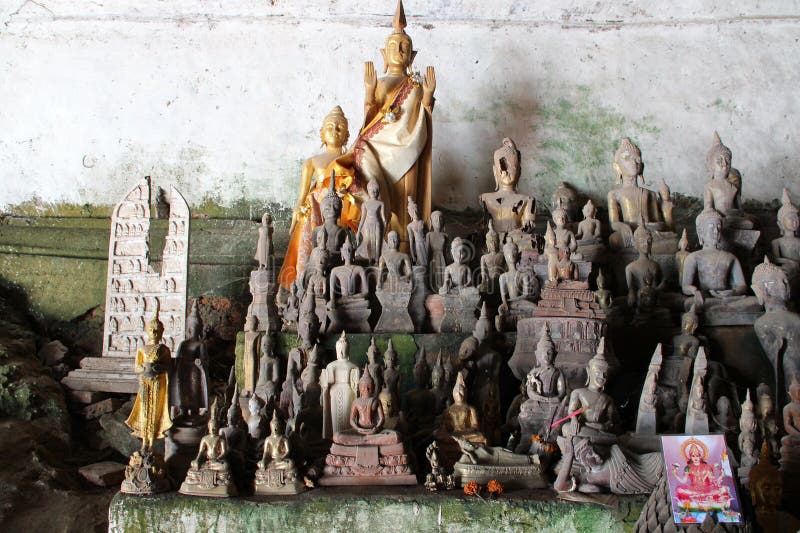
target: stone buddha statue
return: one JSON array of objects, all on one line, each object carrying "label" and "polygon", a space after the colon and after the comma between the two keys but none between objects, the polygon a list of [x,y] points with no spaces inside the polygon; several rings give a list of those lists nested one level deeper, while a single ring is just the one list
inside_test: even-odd
[{"label": "stone buddha statue", "polygon": [[417,266],[427,267],[428,261],[425,233],[426,233],[425,222],[420,218],[418,206],[412,197],[408,197],[407,202],[410,221],[406,229],[409,241],[409,252],[414,265]]},{"label": "stone buddha statue", "polygon": [[581,257],[575,254],[578,244],[573,232],[566,226],[568,219],[567,211],[560,203],[553,209],[552,216],[554,225],[555,245],[556,249],[566,248],[574,255],[574,259],[578,261]]},{"label": "stone buddha statue", "polygon": [[600,269],[596,278],[597,290],[594,292],[595,300],[601,308],[606,311],[611,309],[613,305],[613,294],[606,287],[605,282],[605,278],[603,273],[603,269]]},{"label": "stone buddha statue", "polygon": [[721,237],[723,223],[722,216],[716,211],[711,209],[702,211],[696,218],[696,225],[698,236],[702,249],[689,254],[685,261],[681,285],[683,293],[688,296],[694,296],[694,302],[706,308],[722,301],[732,301],[745,295],[747,288],[743,272],[738,259],[730,252],[720,249]]},{"label": "stone buddha statue", "polygon": [[399,408],[400,404],[400,392],[402,375],[398,366],[397,354],[393,346],[393,342],[390,337],[386,351],[384,353],[384,360],[383,379],[385,387],[392,396],[392,403]]},{"label": "stone buddha statue", "polygon": [[533,197],[519,193],[517,187],[521,173],[521,155],[513,140],[509,138],[504,138],[501,147],[494,152],[493,163],[493,170],[495,181],[495,192],[481,194],[479,200],[485,213],[492,222],[502,241],[508,233],[518,229],[531,229],[535,221],[536,204]]},{"label": "stone buddha statue", "polygon": [[486,437],[480,432],[480,423],[476,409],[466,403],[467,392],[463,373],[459,373],[452,393],[453,403],[442,413],[440,427],[436,432],[435,436],[443,455],[450,459],[449,464],[454,463],[459,457],[460,449],[452,437],[458,437],[479,446],[488,444]]},{"label": "stone buddha statue", "polygon": [[[186,321],[186,338],[180,344],[175,352],[170,379],[170,400],[171,416],[176,423],[187,423],[191,425],[199,420],[208,408],[208,354],[205,344],[200,338],[203,326],[198,307],[198,300],[195,299],[190,313]],[[180,417],[185,420],[175,420]]]},{"label": "stone buddha statue", "polygon": [[602,243],[601,225],[600,221],[596,217],[597,209],[590,198],[582,209],[584,218],[578,225],[577,231],[575,235],[579,246],[584,245],[593,245]]},{"label": "stone buddha statue", "polygon": [[254,390],[254,394],[260,397],[261,400],[268,404],[270,398],[276,394],[277,390],[277,386],[280,381],[280,361],[276,356],[274,352],[274,340],[270,334],[266,333],[262,336],[260,349],[261,355],[259,365],[258,379]]},{"label": "stone buddha statue", "polygon": [[414,388],[406,393],[403,413],[408,425],[410,439],[415,442],[430,436],[434,432],[436,397],[429,387],[431,376],[431,371],[427,361],[425,348],[421,347],[416,356],[416,361],[413,369],[414,383]]},{"label": "stone buddha statue", "polygon": [[627,302],[630,307],[638,307],[641,303],[638,297],[642,288],[646,286],[645,279],[649,277],[650,281],[649,286],[659,292],[664,286],[665,281],[659,264],[651,258],[652,234],[641,219],[634,233],[634,244],[639,254],[638,258],[625,267],[625,275],[628,291]]},{"label": "stone buddha statue", "polygon": [[403,289],[410,291],[410,287],[412,272],[412,266],[410,256],[407,254],[398,250],[399,242],[399,237],[398,233],[391,230],[387,236],[386,244],[386,248],[380,257],[378,265],[379,281],[379,288],[393,292]]},{"label": "stone buddha statue", "polygon": [[324,427],[323,434],[325,438],[331,438],[333,434],[349,427],[348,420],[351,405],[355,397],[359,375],[359,367],[349,360],[349,344],[343,331],[336,344],[336,360],[328,364],[322,371],[320,381],[322,389],[324,420]]},{"label": "stone buddha statue", "polygon": [[376,344],[374,336],[370,338],[370,343],[367,349],[366,356],[367,354],[367,366],[369,367],[370,373],[374,383],[374,390],[376,395],[383,389],[383,365],[379,358],[380,354]]},{"label": "stone buddha statue", "polygon": [[707,169],[711,174],[711,178],[706,184],[704,190],[704,210],[713,209],[723,214],[724,228],[749,229],[754,229],[756,220],[743,212],[741,204],[741,178],[739,172],[731,168],[732,151],[723,144],[717,132],[715,132],[712,146],[707,155],[706,160]]},{"label": "stone buddha statue", "polygon": [[556,418],[566,394],[566,380],[561,370],[554,365],[556,354],[556,349],[551,337],[549,326],[546,322],[535,351],[537,366],[533,367],[527,375],[525,382],[527,399],[520,405],[519,421],[521,428],[521,437],[517,453],[527,452],[531,445],[531,438],[540,433],[546,423],[551,423]]},{"label": "stone buddha statue", "polygon": [[791,203],[788,191],[785,187],[782,194],[782,205],[777,214],[777,222],[782,236],[773,240],[771,244],[772,259],[786,272],[795,294],[800,280],[800,237],[797,236],[797,232],[800,227],[800,215],[796,206]]},{"label": "stone buddha statue", "polygon": [[327,193],[323,198],[319,205],[321,215],[323,220],[322,225],[314,229],[312,233],[312,239],[319,246],[319,237],[318,235],[323,228],[325,232],[325,247],[330,257],[335,257],[339,255],[342,246],[348,236],[348,232],[347,228],[340,226],[339,221],[341,215],[343,203],[334,186],[334,180],[331,179],[330,186]]},{"label": "stone buddha statue", "polygon": [[360,260],[364,260],[369,264],[373,265],[377,263],[381,255],[386,224],[386,214],[384,204],[379,198],[380,186],[376,180],[370,180],[367,185],[367,190],[369,198],[362,203],[362,215],[360,219],[357,234],[358,246],[355,253]]},{"label": "stone buddha statue", "polygon": [[217,400],[215,399],[210,411],[208,426],[208,434],[202,438],[196,458],[192,461],[185,479],[180,488],[179,492],[183,494],[218,497],[228,497],[237,495],[236,487],[232,477],[227,459],[228,445],[226,438],[218,432],[217,411]]},{"label": "stone buddha statue", "polygon": [[614,170],[622,186],[612,190],[608,194],[609,221],[613,232],[609,239],[609,243],[612,249],[622,249],[634,246],[633,233],[641,218],[651,231],[655,231],[654,240],[659,246],[654,245],[654,253],[674,253],[676,236],[667,230],[672,226],[672,220],[665,220],[664,214],[658,195],[654,192],[640,186],[637,180],[642,179],[643,164],[640,149],[626,136],[621,141],[614,158]]},{"label": "stone buddha statue", "polygon": [[439,290],[439,294],[444,295],[450,293],[459,293],[468,288],[473,288],[471,272],[468,263],[471,251],[464,240],[457,236],[451,243],[451,254],[454,261],[445,268],[443,283]]},{"label": "stone buddha statue", "polygon": [[359,265],[353,264],[353,249],[348,235],[341,248],[341,255],[343,264],[332,269],[330,273],[329,299],[327,304],[328,312],[331,323],[327,331],[329,333],[336,333],[342,331],[345,327],[353,332],[361,333],[370,331],[368,320],[371,312],[369,308],[369,286],[364,268]]},{"label": "stone buddha statue", "polygon": [[609,364],[605,356],[605,338],[603,337],[598,345],[597,352],[587,365],[587,386],[573,391],[570,395],[567,411],[572,414],[578,411],[567,424],[562,427],[562,433],[565,437],[580,436],[588,437],[592,442],[608,443],[616,441],[615,427],[616,421],[616,411],[614,401],[604,390],[608,375]]},{"label": "stone buddha statue", "polygon": [[489,295],[497,295],[499,288],[498,284],[500,275],[505,271],[504,266],[504,255],[499,248],[500,242],[498,233],[494,229],[493,221],[489,219],[488,226],[488,230],[485,237],[485,244],[487,253],[481,256],[480,261],[480,280],[479,289],[482,294]]},{"label": "stone buddha statue", "polygon": [[283,433],[282,424],[275,410],[270,423],[270,435],[265,439],[262,458],[257,464],[257,470],[255,475],[254,490],[255,494],[297,494],[306,489],[303,480],[299,478],[297,469],[291,455],[290,441]]},{"label": "stone buddha statue", "polygon": [[446,266],[446,255],[449,238],[444,231],[444,219],[441,211],[433,211],[430,216],[430,231],[425,235],[426,251],[426,255],[428,259],[428,272],[429,284],[432,291],[438,292],[444,281],[444,274]]},{"label": "stone buddha statue", "polygon": [[532,271],[519,271],[519,261],[520,255],[516,244],[510,241],[503,246],[503,254],[506,264],[506,271],[500,275],[498,284],[502,303],[498,308],[497,327],[498,331],[514,330],[519,319],[532,316],[536,308],[534,301],[538,296],[540,288],[538,280]]}]

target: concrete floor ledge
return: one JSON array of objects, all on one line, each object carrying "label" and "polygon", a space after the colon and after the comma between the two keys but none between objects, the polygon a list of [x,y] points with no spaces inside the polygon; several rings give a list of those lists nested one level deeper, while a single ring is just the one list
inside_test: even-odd
[{"label": "concrete floor ledge", "polygon": [[184,496],[176,493],[145,497],[117,494],[112,500],[109,511],[109,531],[131,533],[160,532],[178,533],[201,531],[215,532],[274,531],[283,533],[300,532],[455,532],[494,532],[527,531],[567,533],[574,532],[603,532],[630,531],[639,515],[647,496],[619,497],[615,507],[561,501],[549,490],[517,491],[492,501],[466,496],[459,490],[431,494],[418,485],[414,487],[355,487],[328,489],[315,489],[293,497],[215,499]]}]

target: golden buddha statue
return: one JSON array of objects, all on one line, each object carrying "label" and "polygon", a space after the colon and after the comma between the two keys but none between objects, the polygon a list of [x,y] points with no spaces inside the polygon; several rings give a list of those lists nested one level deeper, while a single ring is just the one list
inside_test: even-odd
[{"label": "golden buddha statue", "polygon": [[443,454],[447,460],[448,466],[455,462],[460,454],[460,450],[453,436],[463,439],[477,446],[488,446],[487,438],[480,432],[480,423],[476,409],[466,403],[467,392],[463,373],[459,373],[453,389],[453,403],[442,413],[440,426],[435,435],[436,439]]},{"label": "golden buddha statue", "polygon": [[291,457],[292,452],[289,439],[284,434],[283,425],[278,417],[278,410],[275,409],[270,424],[270,434],[264,441],[262,458],[257,464],[254,487],[254,491],[257,495],[264,494],[296,494],[305,490],[305,486]]},{"label": "golden buddha statue", "polygon": [[179,490],[181,494],[215,497],[228,497],[238,495],[231,473],[227,457],[229,450],[227,438],[219,432],[218,427],[217,399],[215,398],[210,410],[208,424],[208,434],[201,439],[197,455],[191,462],[186,477]]}]

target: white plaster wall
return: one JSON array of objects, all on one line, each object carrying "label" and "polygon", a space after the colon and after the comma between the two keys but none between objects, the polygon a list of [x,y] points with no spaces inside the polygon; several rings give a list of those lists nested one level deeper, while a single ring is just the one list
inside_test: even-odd
[{"label": "white plaster wall", "polygon": [[[0,0],[0,206],[5,209],[34,198],[47,202],[113,204],[140,176],[151,173],[158,184],[174,183],[193,205],[209,198],[227,205],[242,199],[294,203],[301,160],[317,152],[320,120],[338,103],[351,120],[351,140],[362,118],[363,60],[383,65],[378,51],[387,36],[394,7],[393,0],[274,0],[162,1]],[[420,71],[428,64],[437,68],[434,151],[434,204],[455,208],[475,204],[477,194],[492,187],[491,154],[505,134],[515,138],[524,155],[522,189],[547,197],[562,179],[600,197],[615,181],[609,164],[620,135],[632,135],[642,147],[648,180],[665,177],[675,192],[700,196],[705,178],[704,159],[715,128],[734,152],[734,164],[744,173],[744,199],[771,200],[786,186],[800,198],[800,174],[796,155],[800,138],[798,113],[800,1],[639,1],[407,0],[405,5]]]}]

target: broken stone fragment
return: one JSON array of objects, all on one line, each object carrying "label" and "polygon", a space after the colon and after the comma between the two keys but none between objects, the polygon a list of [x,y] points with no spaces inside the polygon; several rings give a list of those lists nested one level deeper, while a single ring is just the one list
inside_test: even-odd
[{"label": "broken stone fragment", "polygon": [[96,463],[81,467],[78,471],[86,480],[95,485],[105,487],[118,485],[122,482],[124,475],[125,465],[117,462],[107,461]]},{"label": "broken stone fragment", "polygon": [[54,340],[43,345],[38,353],[39,358],[45,366],[53,366],[61,362],[64,358],[68,351],[67,347],[62,344],[59,340]]}]

